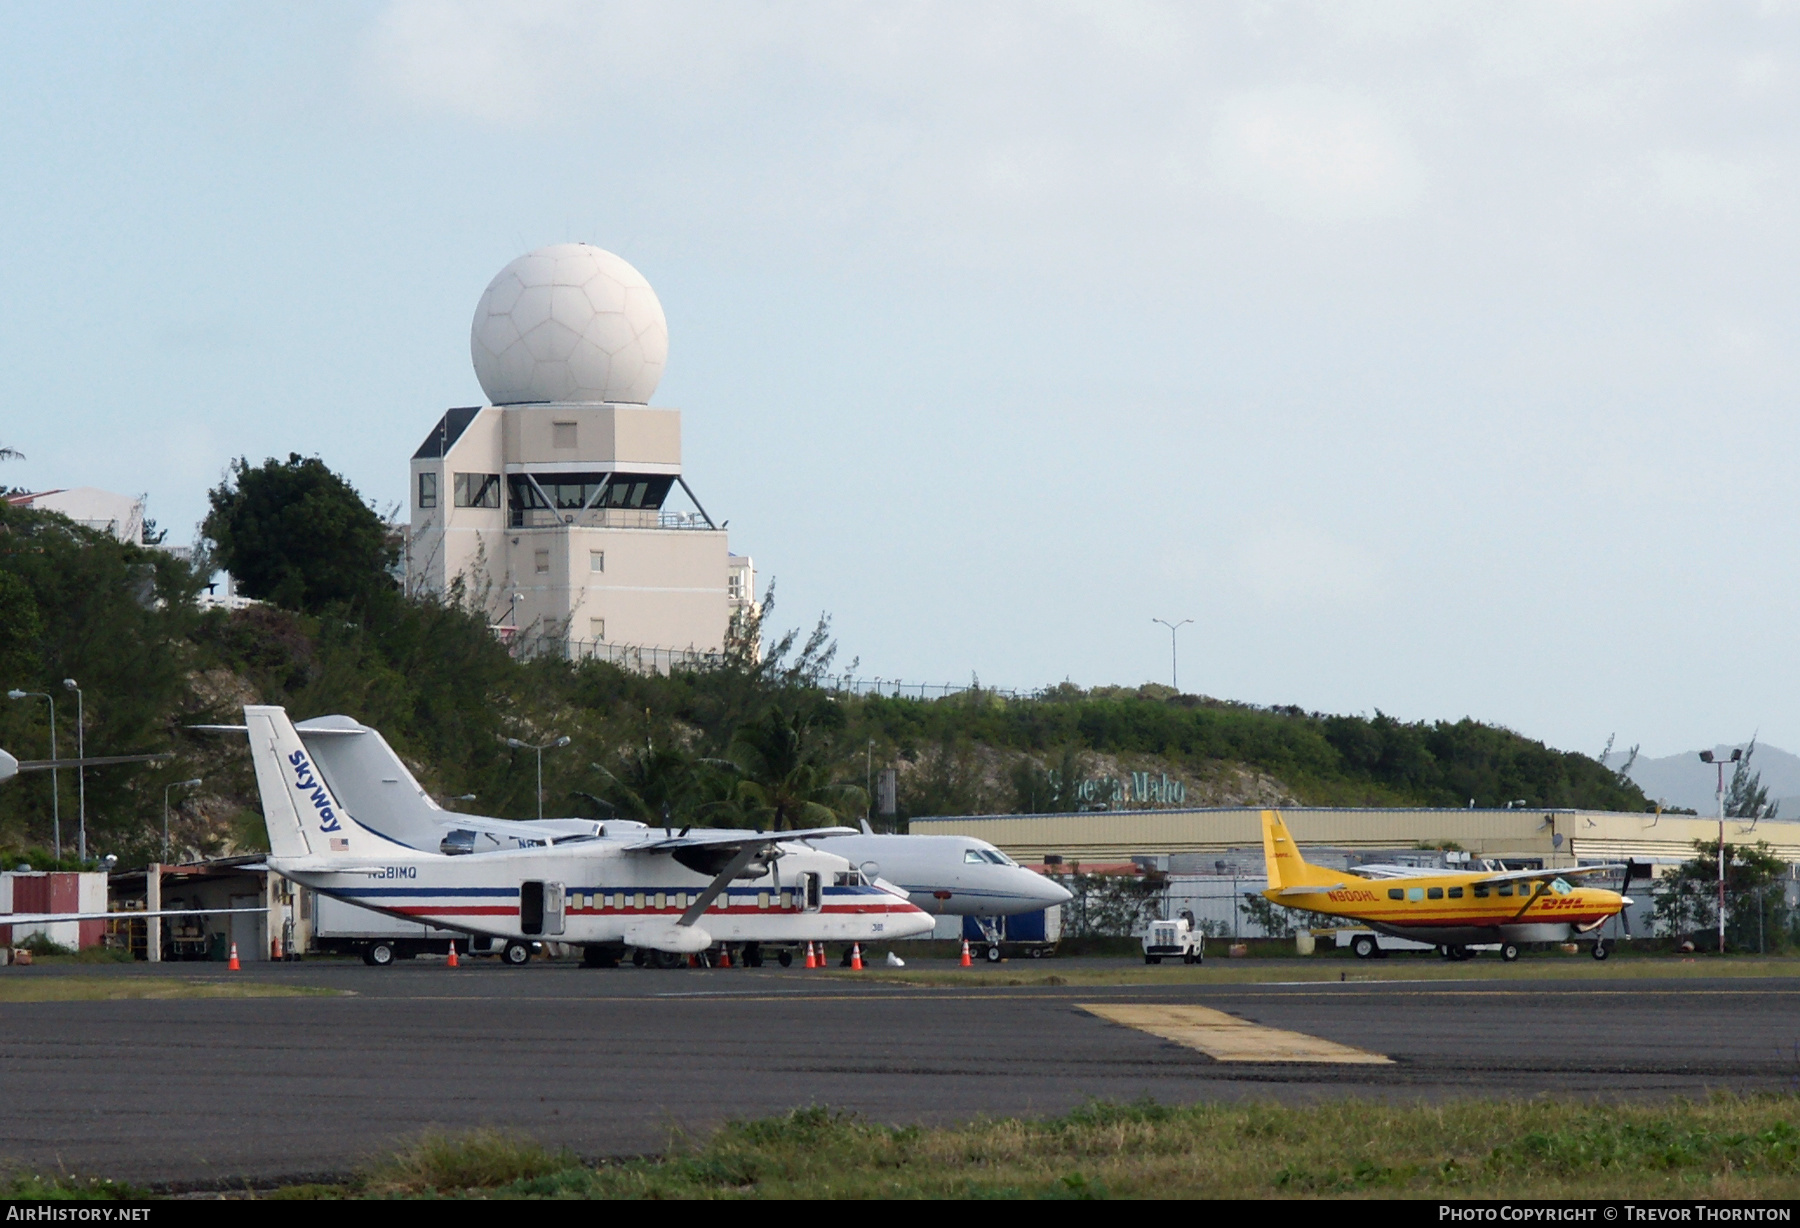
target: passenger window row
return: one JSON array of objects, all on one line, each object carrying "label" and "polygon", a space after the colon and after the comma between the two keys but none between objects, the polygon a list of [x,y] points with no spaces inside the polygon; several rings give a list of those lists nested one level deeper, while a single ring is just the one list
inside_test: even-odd
[{"label": "passenger window row", "polygon": [[[1441,887],[1432,887],[1427,889],[1415,888],[1390,888],[1387,893],[1390,900],[1406,900],[1418,901],[1423,899],[1440,900],[1446,898],[1446,889]],[[1448,898],[1459,899],[1464,898],[1464,887],[1448,887]],[[1485,889],[1476,887],[1477,899],[1485,896]]]},{"label": "passenger window row", "polygon": [[[665,909],[672,908],[685,910],[698,899],[699,892],[651,892],[584,893],[577,892],[570,895],[571,906],[581,909]],[[799,906],[793,901],[798,889],[782,888],[777,899],[770,891],[757,892],[757,907],[764,909],[772,907],[785,910]],[[708,907],[722,910],[733,906],[729,894],[722,892]]]}]

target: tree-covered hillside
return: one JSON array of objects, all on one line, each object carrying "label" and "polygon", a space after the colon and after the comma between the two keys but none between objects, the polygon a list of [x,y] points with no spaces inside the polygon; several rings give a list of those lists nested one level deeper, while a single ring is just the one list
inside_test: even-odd
[{"label": "tree-covered hillside", "polygon": [[[364,580],[344,579],[344,557],[314,563],[296,550],[268,569],[271,603],[232,613],[194,608],[203,578],[174,555],[122,544],[56,516],[0,505],[0,687],[55,696],[61,752],[73,754],[75,701],[61,682],[73,677],[83,689],[89,755],[171,751],[162,764],[92,769],[87,776],[89,851],[140,864],[159,852],[164,787],[198,775],[204,785],[172,793],[176,855],[255,845],[261,827],[247,755],[237,738],[191,732],[188,725],[239,722],[244,702],[283,703],[296,719],[342,712],[379,727],[432,790],[483,814],[534,815],[535,756],[505,743],[573,740],[544,756],[546,814],[614,814],[684,823],[791,825],[862,815],[872,774],[896,766],[900,815],[1073,809],[1098,799],[1138,805],[1121,781],[1155,780],[1165,802],[1293,801],[1340,805],[1504,805],[1646,809],[1643,794],[1587,755],[1562,752],[1473,719],[1426,724],[1245,706],[1150,687],[1083,690],[1065,685],[1024,700],[978,690],[933,701],[847,694],[826,685],[833,650],[823,623],[804,641],[790,635],[753,652],[761,628],[746,626],[720,664],[671,676],[639,676],[603,663],[513,659],[477,615],[451,604],[405,598],[384,574],[387,556],[353,508],[337,516]],[[50,775],[37,772],[0,787],[0,854],[41,864],[51,836]],[[0,744],[24,759],[48,757],[48,705],[30,696],[0,704]],[[279,519],[239,519],[228,549],[281,550]],[[75,773],[61,773],[64,848],[74,845]],[[215,525],[229,524],[241,491],[214,491]],[[310,472],[308,498],[356,497]],[[313,566],[335,568],[327,585],[301,573]]]}]

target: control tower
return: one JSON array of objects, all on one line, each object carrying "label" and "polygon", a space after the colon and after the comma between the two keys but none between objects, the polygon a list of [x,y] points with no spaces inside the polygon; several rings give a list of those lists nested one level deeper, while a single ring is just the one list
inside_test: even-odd
[{"label": "control tower", "polygon": [[754,601],[753,561],[729,552],[726,532],[709,517],[682,475],[680,410],[648,405],[665,368],[668,340],[665,316],[653,289],[633,266],[612,253],[582,243],[542,247],[512,262],[493,279],[476,308],[470,338],[475,371],[490,404],[447,410],[411,459],[411,528],[407,556],[408,589],[454,596],[485,611],[499,632],[525,645],[667,667],[668,653],[715,652],[722,648],[731,617]]}]

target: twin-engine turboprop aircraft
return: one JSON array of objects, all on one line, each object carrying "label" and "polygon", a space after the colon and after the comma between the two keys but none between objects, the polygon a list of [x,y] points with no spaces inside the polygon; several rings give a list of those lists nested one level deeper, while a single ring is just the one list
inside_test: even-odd
[{"label": "twin-engine turboprop aircraft", "polygon": [[[1600,873],[1633,872],[1630,864],[1544,870],[1443,872],[1364,867],[1361,873],[1328,869],[1305,862],[1278,813],[1266,810],[1261,814],[1268,887],[1262,894],[1276,904],[1350,918],[1384,934],[1439,946],[1452,959],[1468,958],[1470,945],[1499,943],[1504,960],[1516,960],[1521,942],[1568,942],[1575,935],[1592,933],[1633,901],[1617,891],[1571,885],[1570,879]],[[1365,935],[1352,944],[1356,954],[1365,958],[1377,953],[1373,938]],[[1605,940],[1594,938],[1593,956],[1604,960],[1609,952]]]},{"label": "twin-engine turboprop aircraft", "polygon": [[[530,941],[546,938],[587,947],[610,964],[629,946],[671,955],[699,953],[718,943],[866,942],[907,937],[930,931],[933,919],[895,892],[870,883],[847,860],[800,844],[806,837],[847,832],[842,827],[778,833],[737,831],[673,834],[661,829],[640,829],[633,839],[600,839],[595,824],[541,827],[542,846],[453,855],[410,847],[367,827],[343,808],[281,707],[246,706],[246,727],[270,842],[269,868],[294,881],[359,906],[443,928],[506,939],[504,960],[518,965],[530,959]],[[537,825],[506,824],[517,832]]]},{"label": "twin-engine turboprop aircraft", "polygon": [[[557,819],[535,822],[490,819],[443,810],[420,784],[378,731],[347,716],[331,715],[299,722],[295,727],[314,764],[340,802],[348,806],[365,827],[407,846],[455,854],[527,847],[577,835],[639,843],[664,830],[625,820]],[[988,842],[968,837],[874,834],[865,827],[862,835],[843,828],[808,838],[821,840],[818,846],[860,867],[866,880],[895,884],[926,913],[991,918],[1029,912],[1067,902],[1073,895],[1058,883],[1018,864]]]}]

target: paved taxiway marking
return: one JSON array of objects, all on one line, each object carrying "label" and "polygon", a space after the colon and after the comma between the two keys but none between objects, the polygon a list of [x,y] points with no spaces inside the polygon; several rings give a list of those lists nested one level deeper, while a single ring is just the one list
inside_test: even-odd
[{"label": "paved taxiway marking", "polygon": [[1393,1064],[1390,1057],[1304,1034],[1260,1025],[1207,1007],[1176,1005],[1128,1005],[1083,1003],[1080,1008],[1108,1021],[1131,1027],[1201,1051],[1221,1062],[1369,1064]]}]

